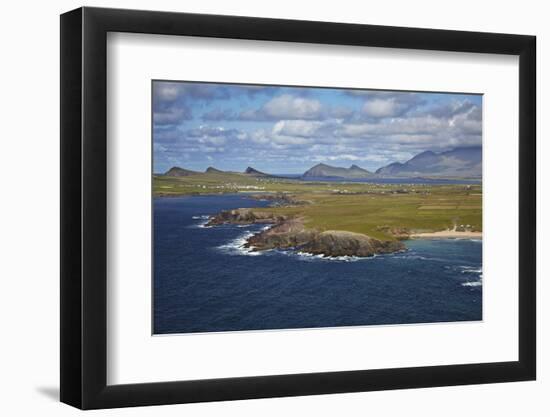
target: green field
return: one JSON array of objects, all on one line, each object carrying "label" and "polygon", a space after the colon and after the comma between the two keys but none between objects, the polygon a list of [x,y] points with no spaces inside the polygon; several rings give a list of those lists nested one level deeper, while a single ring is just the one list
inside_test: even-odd
[{"label": "green field", "polygon": [[306,227],[322,230],[342,230],[361,233],[380,239],[393,238],[387,230],[406,229],[416,232],[429,232],[448,229],[456,225],[469,225],[472,231],[482,231],[482,185],[431,185],[409,184],[379,184],[336,182],[314,182],[269,178],[260,178],[242,174],[210,173],[180,177],[153,176],[153,192],[155,196],[169,196],[245,192],[258,194],[275,192],[292,194],[295,199],[308,201],[309,204],[287,207],[273,207],[262,209],[256,209],[305,218]]}]

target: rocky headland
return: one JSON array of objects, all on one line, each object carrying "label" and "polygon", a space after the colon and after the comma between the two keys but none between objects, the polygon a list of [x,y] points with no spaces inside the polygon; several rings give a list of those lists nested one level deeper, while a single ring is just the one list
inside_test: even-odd
[{"label": "rocky headland", "polygon": [[272,227],[251,236],[244,245],[254,251],[259,251],[273,249],[286,249],[293,248],[307,253],[323,255],[329,257],[349,256],[366,257],[405,250],[405,246],[400,240],[379,240],[363,234],[337,230],[318,231],[318,230],[305,228],[303,219],[298,217],[289,217],[278,215],[268,211],[256,211],[246,208],[223,211],[210,219],[207,225],[212,226],[223,224],[272,224]]}]

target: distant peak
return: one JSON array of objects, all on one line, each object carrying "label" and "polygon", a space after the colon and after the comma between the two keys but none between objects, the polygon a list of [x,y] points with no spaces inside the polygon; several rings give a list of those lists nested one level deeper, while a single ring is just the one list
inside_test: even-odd
[{"label": "distant peak", "polygon": [[185,176],[197,174],[197,172],[179,167],[175,166],[166,171],[164,175],[169,176]]},{"label": "distant peak", "polygon": [[451,150],[436,152],[429,150],[420,153],[403,163],[397,163],[395,162],[378,169],[376,173],[388,176],[404,177],[427,176],[439,177],[474,178],[481,177],[481,167],[482,151],[481,146],[471,146],[457,147]]},{"label": "distant peak", "polygon": [[482,148],[482,146],[480,145],[470,145],[472,146],[467,146],[457,147],[451,150],[451,151],[466,150],[481,150]]},{"label": "distant peak", "polygon": [[208,173],[222,172],[222,171],[211,166],[210,166],[204,171]]},{"label": "distant peak", "polygon": [[271,177],[271,175],[264,172],[258,170],[250,166],[245,169],[244,174],[248,174],[252,176],[261,177]]},{"label": "distant peak", "polygon": [[323,163],[319,163],[308,170],[302,176],[309,177],[330,177],[353,178],[364,178],[372,176],[372,173],[356,165],[352,165],[348,168],[328,165]]}]

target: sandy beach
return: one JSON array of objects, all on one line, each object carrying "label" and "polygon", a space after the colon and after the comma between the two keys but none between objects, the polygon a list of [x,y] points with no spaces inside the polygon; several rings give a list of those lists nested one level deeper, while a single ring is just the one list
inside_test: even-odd
[{"label": "sandy beach", "polygon": [[465,231],[447,230],[442,231],[425,233],[410,234],[410,238],[451,238],[478,239],[482,239],[482,232]]}]

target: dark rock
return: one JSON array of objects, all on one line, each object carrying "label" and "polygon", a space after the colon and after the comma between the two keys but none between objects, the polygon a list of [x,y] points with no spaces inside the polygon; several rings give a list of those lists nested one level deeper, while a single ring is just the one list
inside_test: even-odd
[{"label": "dark rock", "polygon": [[253,248],[253,250],[264,250],[277,248],[282,249],[297,247],[302,247],[312,240],[316,235],[318,231],[304,229],[302,221],[298,219],[291,219],[282,222],[265,231],[259,233],[249,238],[245,246]]},{"label": "dark rock", "polygon": [[339,256],[349,256],[368,257],[376,254],[391,253],[404,250],[405,246],[402,242],[396,241],[381,241],[362,234],[344,231],[326,231],[316,235],[312,240],[303,246],[302,250],[315,254],[321,254],[332,257]]},{"label": "dark rock", "polygon": [[211,217],[206,226],[218,225],[227,223],[236,224],[272,223],[278,223],[284,221],[287,217],[274,215],[273,213],[260,211],[253,211],[247,208],[239,208],[241,209],[227,210],[221,212],[215,216]]},{"label": "dark rock", "polygon": [[289,218],[266,211],[256,211],[246,208],[223,211],[210,219],[207,225],[232,224],[274,224],[268,229],[260,232],[249,238],[245,246],[257,251],[273,249],[282,249],[295,248],[308,253],[325,255],[329,257],[348,256],[368,257],[376,254],[391,253],[404,250],[405,246],[402,242],[394,240],[381,241],[363,234],[344,231],[333,230],[321,232],[314,229],[305,229],[302,218]]}]

